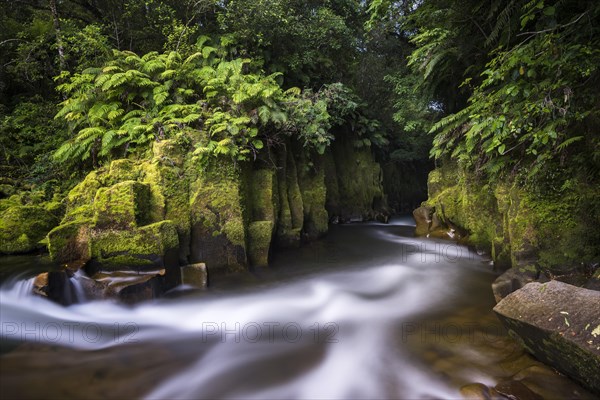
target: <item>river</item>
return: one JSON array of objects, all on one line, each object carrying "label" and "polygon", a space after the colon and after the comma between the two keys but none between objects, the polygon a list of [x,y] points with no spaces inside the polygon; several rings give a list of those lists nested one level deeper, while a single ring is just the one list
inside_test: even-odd
[{"label": "river", "polygon": [[332,226],[327,238],[303,247],[274,254],[271,268],[236,276],[211,277],[211,289],[201,293],[128,306],[109,301],[94,301],[63,307],[29,294],[30,280],[4,285],[0,291],[2,334],[0,362],[0,398],[132,398],[165,399],[222,398],[274,399],[291,398],[404,398],[408,399],[459,398],[462,385],[478,382],[491,386],[528,366],[540,364],[523,353],[508,337],[491,311],[494,303],[490,285],[497,275],[488,260],[450,241],[413,238],[412,218],[394,218],[390,224],[365,223]]}]

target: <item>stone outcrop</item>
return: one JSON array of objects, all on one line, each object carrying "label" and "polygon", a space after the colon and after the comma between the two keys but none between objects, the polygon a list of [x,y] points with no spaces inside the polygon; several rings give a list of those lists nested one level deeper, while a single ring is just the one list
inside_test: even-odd
[{"label": "stone outcrop", "polygon": [[492,183],[483,181],[462,167],[452,163],[447,164],[430,172],[428,180],[428,200],[422,205],[434,210],[441,224],[468,235],[466,242],[489,254],[498,268],[514,267],[522,270],[543,273],[561,280],[576,283],[577,278],[570,276],[575,273],[590,277],[590,266],[597,265],[600,256],[597,244],[599,239],[597,226],[600,216],[600,202],[595,189],[586,183],[573,180],[569,182],[569,189],[537,190],[521,185],[515,180],[509,178]]},{"label": "stone outcrop", "polygon": [[546,283],[532,282],[509,295],[497,304],[494,310],[511,335],[515,338],[530,352],[537,358],[576,380],[596,393],[600,393],[600,333],[600,292],[577,287],[555,280]]},{"label": "stone outcrop", "polygon": [[[175,284],[180,280],[179,265],[205,263],[207,270],[238,271],[249,267],[267,266],[273,247],[299,246],[302,241],[316,240],[327,233],[330,214],[336,213],[341,220],[349,220],[356,215],[366,219],[382,216],[386,212],[379,167],[368,148],[356,150],[343,141],[340,148],[324,155],[311,154],[298,143],[287,140],[285,145],[265,153],[264,160],[236,164],[227,159],[211,159],[202,163],[190,155],[192,150],[172,139],[154,143],[151,157],[138,161],[123,159],[92,172],[70,192],[65,200],[66,212],[60,224],[48,233],[49,251],[54,260],[63,263],[79,260],[86,263],[88,275],[125,269],[141,271],[163,269]],[[340,158],[348,152],[347,159]]]}]

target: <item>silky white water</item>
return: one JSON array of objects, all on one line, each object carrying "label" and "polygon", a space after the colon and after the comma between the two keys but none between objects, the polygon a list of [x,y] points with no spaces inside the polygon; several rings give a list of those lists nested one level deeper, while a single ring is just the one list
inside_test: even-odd
[{"label": "silky white water", "polygon": [[[31,282],[19,283],[19,288],[5,286],[0,290],[2,338],[4,344],[19,342],[21,346],[3,352],[0,367],[11,364],[12,369],[0,379],[6,394],[53,393],[53,388],[65,398],[78,396],[118,398],[124,394],[152,399],[235,398],[267,399],[294,398],[456,398],[459,394],[457,384],[439,374],[420,354],[422,342],[437,335],[427,324],[428,315],[451,315],[466,305],[476,303],[476,310],[470,317],[476,325],[478,313],[489,313],[491,298],[489,284],[493,279],[491,268],[481,257],[454,243],[411,237],[412,228],[403,220],[394,220],[391,225],[367,224],[334,227],[326,240],[301,249],[275,254],[273,269],[258,274],[251,284],[216,282],[215,289],[201,295],[126,306],[109,301],[95,301],[64,307],[31,295]],[[465,378],[492,384],[493,378],[484,372],[465,371]],[[36,385],[46,385],[45,391],[36,391]],[[68,380],[90,381],[89,386]]]}]

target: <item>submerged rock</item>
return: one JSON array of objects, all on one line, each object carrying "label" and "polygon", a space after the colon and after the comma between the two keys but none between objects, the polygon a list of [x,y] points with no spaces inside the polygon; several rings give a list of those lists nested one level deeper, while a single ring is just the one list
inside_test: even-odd
[{"label": "submerged rock", "polygon": [[514,268],[510,268],[495,280],[492,285],[492,290],[497,303],[510,294],[523,287],[528,283],[535,281],[537,277],[537,273],[535,269]]},{"label": "submerged rock", "polygon": [[426,206],[421,206],[413,211],[413,217],[416,223],[415,234],[417,236],[424,236],[428,234],[430,230],[430,226],[432,221],[431,217],[435,210],[434,208]]},{"label": "submerged rock", "polygon": [[541,360],[576,380],[596,393],[600,393],[600,324],[600,292],[577,287],[558,281],[551,281],[547,283],[533,282],[509,295],[497,304],[494,310],[511,335],[521,342],[524,348]]},{"label": "submerged rock", "polygon": [[184,266],[180,267],[181,275],[181,281],[182,285],[186,285],[195,288],[206,288],[208,281],[208,277],[206,265],[205,263],[199,263],[195,264],[191,264]]}]

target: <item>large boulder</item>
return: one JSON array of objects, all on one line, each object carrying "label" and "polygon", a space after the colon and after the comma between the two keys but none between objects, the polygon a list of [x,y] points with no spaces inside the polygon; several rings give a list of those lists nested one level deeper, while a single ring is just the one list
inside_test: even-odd
[{"label": "large boulder", "polygon": [[135,270],[142,270],[173,267],[177,266],[177,251],[179,244],[176,228],[172,221],[165,220],[160,222],[129,230],[93,230],[91,234],[91,255],[93,260],[91,264],[93,270],[111,271],[118,270],[126,266]]},{"label": "large boulder", "polygon": [[576,380],[596,393],[600,393],[600,322],[600,292],[577,287],[558,281],[551,281],[547,283],[533,282],[507,296],[497,304],[494,310],[511,335],[522,343],[523,347],[537,358]]},{"label": "large boulder", "polygon": [[44,239],[47,233],[59,223],[58,219],[53,214],[42,207],[36,206],[14,206],[5,210],[0,217],[0,253],[12,254],[15,253],[26,253],[42,247],[39,242]]}]

